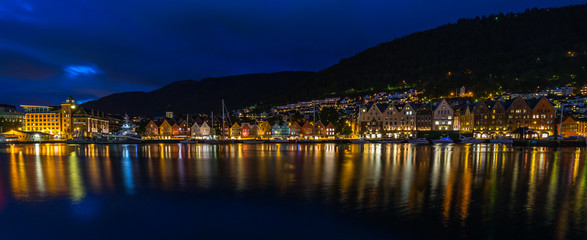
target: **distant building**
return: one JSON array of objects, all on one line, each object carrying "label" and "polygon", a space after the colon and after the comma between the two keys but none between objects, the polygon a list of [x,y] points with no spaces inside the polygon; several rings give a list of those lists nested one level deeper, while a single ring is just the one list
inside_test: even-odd
[{"label": "distant building", "polygon": [[24,110],[25,118],[24,131],[37,132],[46,133],[61,138],[71,138],[74,131],[83,131],[89,134],[98,133],[107,133],[109,130],[109,122],[104,113],[100,113],[92,111],[88,112],[75,102],[75,100],[70,96],[59,106],[22,105],[21,106]]},{"label": "distant building", "polygon": [[[7,121],[13,123],[18,126],[18,128],[14,130],[22,130],[24,126],[25,120],[25,114],[21,112],[17,112],[17,110],[15,106],[3,104],[0,104],[0,121]],[[5,129],[3,130],[7,130],[9,129]]]},{"label": "distant building", "polygon": [[567,85],[565,86],[550,88],[545,89],[545,90],[548,95],[557,96],[572,96],[573,94],[573,88],[571,85]]},{"label": "distant building", "polygon": [[581,95],[585,96],[586,94],[587,96],[587,84],[583,85],[583,86],[580,91]]}]

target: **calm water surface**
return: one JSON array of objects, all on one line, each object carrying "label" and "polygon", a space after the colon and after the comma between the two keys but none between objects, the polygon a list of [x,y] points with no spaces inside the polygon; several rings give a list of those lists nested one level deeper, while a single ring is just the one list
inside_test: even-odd
[{"label": "calm water surface", "polygon": [[11,145],[0,147],[0,239],[215,239],[238,238],[279,239],[391,239],[439,238],[500,239],[512,238],[587,239],[587,166],[585,148],[519,148],[493,144],[471,145],[451,145],[369,144],[362,145],[310,144],[254,144],[208,145],[204,144],[92,145],[39,144],[35,145]]}]

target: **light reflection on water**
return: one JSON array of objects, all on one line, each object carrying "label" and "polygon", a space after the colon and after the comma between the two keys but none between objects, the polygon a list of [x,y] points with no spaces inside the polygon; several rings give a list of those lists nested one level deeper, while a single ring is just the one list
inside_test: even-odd
[{"label": "light reflection on water", "polygon": [[[342,212],[367,218],[371,216],[385,219],[390,223],[414,224],[423,221],[440,227],[431,227],[439,231],[456,231],[458,236],[475,236],[475,230],[485,234],[493,231],[526,233],[539,229],[554,238],[587,237],[586,202],[587,169],[585,148],[567,148],[555,149],[542,147],[516,148],[494,144],[468,145],[439,145],[419,146],[407,144],[373,144],[355,145],[317,144],[249,144],[209,145],[205,144],[97,145],[78,146],[61,144],[39,144],[34,145],[12,145],[0,150],[0,217],[3,210],[19,202],[42,202],[67,199],[73,204],[82,204],[88,195],[132,195],[152,189],[177,192],[224,191],[241,193],[258,192],[280,199],[290,198],[332,206]],[[501,226],[511,224],[522,225],[508,228]]]}]

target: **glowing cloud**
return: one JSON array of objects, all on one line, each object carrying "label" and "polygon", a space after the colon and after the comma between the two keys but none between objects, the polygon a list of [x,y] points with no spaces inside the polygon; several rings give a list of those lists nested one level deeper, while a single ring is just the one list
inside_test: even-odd
[{"label": "glowing cloud", "polygon": [[71,77],[80,76],[86,76],[98,74],[102,73],[102,72],[98,67],[94,66],[74,65],[69,65],[71,66],[67,66],[64,70],[67,74],[67,75]]}]

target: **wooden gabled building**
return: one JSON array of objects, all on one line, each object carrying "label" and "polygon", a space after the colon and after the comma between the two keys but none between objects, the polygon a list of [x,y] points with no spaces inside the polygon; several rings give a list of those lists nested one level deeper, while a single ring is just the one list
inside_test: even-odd
[{"label": "wooden gabled building", "polygon": [[528,104],[531,109],[531,116],[530,123],[529,127],[535,131],[542,138],[549,136],[554,135],[556,115],[556,110],[552,104],[544,97],[533,101],[529,101]]},{"label": "wooden gabled building", "polygon": [[510,132],[515,130],[519,128],[529,127],[530,123],[530,118],[532,114],[531,109],[528,105],[526,101],[520,97],[518,97],[506,103],[504,107],[506,109],[507,123],[506,131]]},{"label": "wooden gabled building", "polygon": [[319,121],[314,125],[314,131],[315,131],[314,135],[317,136],[326,136],[326,127],[321,123],[323,122]]},{"label": "wooden gabled building", "polygon": [[330,137],[332,137],[336,135],[335,126],[331,123],[333,122],[329,122],[327,126],[326,127],[326,135]]},{"label": "wooden gabled building", "polygon": [[294,121],[291,125],[290,128],[290,136],[296,137],[301,135],[302,133],[302,128],[298,123]]},{"label": "wooden gabled building", "polygon": [[423,104],[418,104],[413,107],[416,108],[416,130],[419,131],[431,131],[432,129],[432,121],[433,113],[430,104],[426,103],[421,103]]},{"label": "wooden gabled building", "polygon": [[306,121],[302,127],[302,136],[312,136],[314,135],[313,130],[313,125],[308,121]]}]

